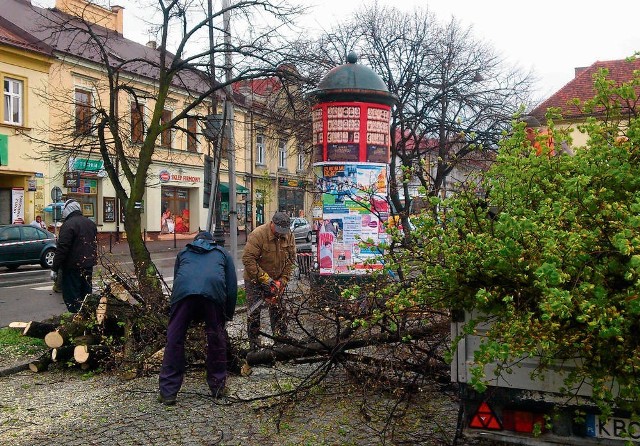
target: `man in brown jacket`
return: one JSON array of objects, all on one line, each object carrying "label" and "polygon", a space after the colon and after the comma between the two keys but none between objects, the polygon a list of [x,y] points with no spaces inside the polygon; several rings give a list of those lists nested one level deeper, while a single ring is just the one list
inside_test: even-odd
[{"label": "man in brown jacket", "polygon": [[247,304],[249,309],[255,309],[247,313],[247,329],[251,350],[259,348],[260,316],[261,311],[258,302],[263,301],[268,305],[272,334],[276,337],[285,336],[287,331],[282,304],[280,298],[291,276],[294,266],[296,255],[295,239],[290,230],[290,218],[283,212],[276,212],[270,222],[260,226],[250,233],[243,252],[244,276]]}]

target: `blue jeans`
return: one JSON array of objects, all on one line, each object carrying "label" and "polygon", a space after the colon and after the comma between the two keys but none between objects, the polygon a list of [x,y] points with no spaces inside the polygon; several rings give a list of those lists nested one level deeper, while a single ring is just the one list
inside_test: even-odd
[{"label": "blue jeans", "polygon": [[165,350],[159,378],[159,390],[164,397],[176,395],[180,389],[182,384],[186,367],[184,342],[187,331],[191,322],[204,321],[207,344],[206,367],[207,373],[206,377],[208,385],[213,395],[225,386],[227,371],[227,351],[225,323],[223,309],[212,301],[200,295],[195,295],[184,298],[172,305],[167,332],[167,343]]}]

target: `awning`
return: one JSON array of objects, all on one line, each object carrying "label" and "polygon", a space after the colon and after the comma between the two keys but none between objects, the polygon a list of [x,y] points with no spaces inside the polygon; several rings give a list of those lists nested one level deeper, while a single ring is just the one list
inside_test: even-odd
[{"label": "awning", "polygon": [[[236,183],[236,193],[239,194],[247,194],[251,191],[245,187]],[[229,192],[229,183],[225,182],[220,182],[220,192],[224,194],[228,194]]]}]

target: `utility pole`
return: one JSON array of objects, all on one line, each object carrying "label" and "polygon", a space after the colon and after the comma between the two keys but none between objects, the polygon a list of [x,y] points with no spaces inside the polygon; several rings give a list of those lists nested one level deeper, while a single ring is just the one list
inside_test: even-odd
[{"label": "utility pole", "polygon": [[[211,97],[211,114],[207,117],[208,121],[205,125],[207,131],[205,135],[210,140],[210,147],[213,146],[213,150],[209,152],[210,158],[205,157],[205,164],[212,158],[211,173],[211,180],[210,193],[208,202],[207,231],[212,232],[214,219],[217,214],[219,205],[217,199],[219,188],[219,171],[221,155],[221,141],[220,132],[215,133],[215,125],[214,118],[217,112],[217,101],[216,92],[212,90]],[[213,9],[212,0],[208,0],[208,5],[209,27],[208,31],[210,54],[209,52],[210,86],[213,89],[216,83],[215,75],[214,38]],[[217,242],[223,244],[225,238],[219,234],[215,236]],[[220,232],[220,219],[216,219],[216,233]]]},{"label": "utility pole", "polygon": [[231,48],[230,25],[230,0],[223,0],[223,21],[225,49],[225,79],[228,85],[226,87],[225,112],[224,114],[227,120],[225,127],[227,134],[228,179],[229,189],[229,219],[230,241],[230,252],[232,259],[237,260],[237,208],[235,160],[234,117],[233,91],[230,82],[232,78],[232,65]]}]

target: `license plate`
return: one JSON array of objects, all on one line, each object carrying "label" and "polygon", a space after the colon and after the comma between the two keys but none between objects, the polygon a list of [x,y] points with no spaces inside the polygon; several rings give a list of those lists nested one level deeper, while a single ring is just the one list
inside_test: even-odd
[{"label": "license plate", "polygon": [[631,420],[626,418],[614,417],[607,419],[601,418],[597,415],[589,414],[586,419],[587,431],[587,435],[591,437],[620,440],[640,440],[640,422]]}]

